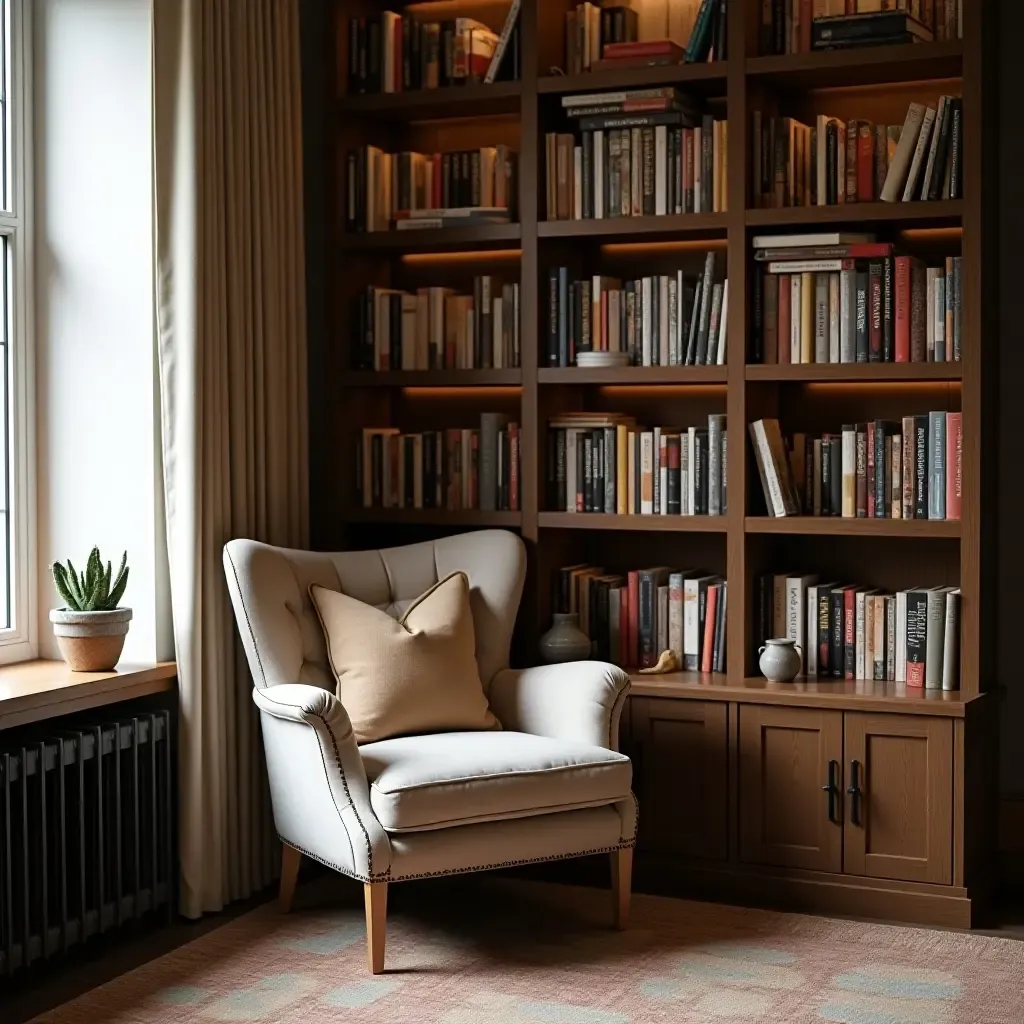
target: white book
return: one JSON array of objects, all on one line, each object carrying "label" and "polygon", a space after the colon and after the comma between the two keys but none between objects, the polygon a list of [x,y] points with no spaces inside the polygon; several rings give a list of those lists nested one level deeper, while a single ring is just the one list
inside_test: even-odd
[{"label": "white book", "polygon": [[818,655],[817,644],[817,622],[818,588],[817,584],[812,584],[807,589],[805,601],[805,636],[809,641],[804,648],[802,661],[804,673],[809,677],[817,676]]},{"label": "white book", "polygon": [[927,161],[927,155],[936,113],[935,108],[929,106],[925,110],[902,198],[904,202],[913,200],[917,191],[920,175]]},{"label": "white book", "polygon": [[701,642],[699,616],[699,600],[701,584],[706,584],[716,578],[712,575],[685,578],[683,582],[683,665],[686,670],[692,671],[698,668],[701,649]]},{"label": "white book", "polygon": [[574,147],[573,166],[573,219],[578,220],[583,219],[583,190],[582,186],[583,174],[583,147],[578,145]]},{"label": "white book", "polygon": [[934,282],[934,308],[933,312],[934,326],[934,349],[928,353],[928,358],[936,362],[945,362],[945,351],[946,347],[945,334],[946,319],[945,314],[946,300],[945,296],[946,282],[943,271],[939,269],[936,274]]},{"label": "white book", "polygon": [[960,623],[960,589],[954,589],[947,592],[946,597],[942,676],[942,690],[955,690],[959,688]]},{"label": "white book", "polygon": [[606,188],[605,183],[605,153],[604,130],[596,130],[593,134],[594,155],[593,162],[593,202],[595,219],[603,219],[605,215],[604,208],[604,201]]},{"label": "white book", "polygon": [[659,439],[659,468],[660,493],[658,513],[662,515],[668,515],[668,439],[663,433]]},{"label": "white book", "polygon": [[685,358],[685,350],[688,324],[684,323],[684,319],[682,306],[685,292],[685,285],[683,272],[681,269],[677,271],[676,288],[675,336],[674,340],[675,360],[674,365],[683,365]]},{"label": "white book", "polygon": [[867,591],[858,591],[855,597],[855,679],[860,680],[865,679],[866,649],[866,607]]},{"label": "white book", "polygon": [[838,272],[843,269],[844,259],[809,259],[803,260],[791,259],[770,261],[761,265],[771,274],[823,273]]},{"label": "white book", "polygon": [[818,579],[817,575],[786,577],[786,637],[794,641],[795,645],[800,648],[802,661],[806,663],[806,640],[809,635],[806,630],[808,619],[808,593],[811,585],[816,584]]},{"label": "white book", "polygon": [[652,514],[660,514],[661,510],[662,491],[661,480],[662,454],[662,435],[660,426],[654,426],[651,431],[652,435]]},{"label": "white book", "polygon": [[719,365],[725,365],[727,352],[728,299],[728,294],[729,282],[726,278],[722,286],[722,300],[716,362]]},{"label": "white book", "polygon": [[801,331],[802,317],[801,313],[802,307],[801,303],[802,295],[802,280],[799,274],[793,274],[791,280],[791,314],[790,319],[791,323],[790,338],[790,362],[798,365],[801,361]]},{"label": "white book", "polygon": [[814,233],[754,236],[751,244],[754,249],[776,249],[832,247],[843,245],[868,244],[876,241],[876,234],[839,231]]},{"label": "white book", "polygon": [[933,130],[931,136],[927,160],[920,185],[918,198],[923,201],[928,199],[929,184],[933,176],[939,141],[942,122],[946,112],[948,97],[941,95],[936,111]]},{"label": "white book", "polygon": [[840,271],[840,342],[839,363],[854,363],[856,359],[856,272],[852,270]]},{"label": "white book", "polygon": [[657,339],[658,365],[665,366],[669,364],[668,352],[669,338],[669,315],[668,278],[662,274],[655,279],[658,290],[659,302],[659,322],[657,326]]},{"label": "white book", "polygon": [[501,34],[495,47],[491,61],[484,78],[484,83],[489,84],[493,83],[499,70],[510,39],[518,17],[521,5],[521,0],[512,0]]},{"label": "white book", "polygon": [[656,125],[655,129],[654,182],[655,215],[664,215],[668,213],[667,205],[668,191],[668,129],[666,125]]},{"label": "white book", "polygon": [[686,437],[688,473],[686,482],[687,486],[684,492],[686,496],[686,515],[695,515],[695,474],[693,470],[695,462],[695,448],[696,428],[692,426],[688,428]]},{"label": "white book", "polygon": [[909,108],[895,153],[890,163],[884,184],[879,197],[882,201],[897,202],[902,194],[919,136],[926,107],[919,103],[911,103]]},{"label": "white book", "polygon": [[643,489],[643,481],[649,478],[652,482],[652,492],[653,488],[654,458],[654,436],[652,431],[643,431],[640,435],[640,467],[641,493],[638,497],[639,501],[639,513],[643,515],[649,515],[653,513],[653,502],[651,492],[644,496]]},{"label": "white book", "polygon": [[844,426],[841,435],[841,514],[843,518],[856,518],[856,480],[857,476],[856,453],[856,428],[851,426]]},{"label": "white book", "polygon": [[770,514],[774,517],[785,517],[787,513],[782,491],[782,482],[779,478],[762,419],[750,424],[752,439],[756,447],[768,492],[766,496]]},{"label": "white book", "polygon": [[840,326],[841,320],[840,273],[830,273],[828,277],[829,285],[828,299],[829,319],[829,355],[828,362],[835,364],[840,363],[841,337],[841,331]]},{"label": "white book", "polygon": [[906,626],[907,594],[905,590],[896,593],[895,652],[895,682],[906,683]]}]

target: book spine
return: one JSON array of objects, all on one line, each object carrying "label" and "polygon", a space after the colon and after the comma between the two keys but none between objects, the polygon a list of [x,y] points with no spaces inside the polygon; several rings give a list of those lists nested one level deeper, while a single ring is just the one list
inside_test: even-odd
[{"label": "book spine", "polygon": [[925,415],[914,416],[914,518],[927,519],[929,507],[929,460],[928,453],[929,417]]},{"label": "book spine", "polygon": [[907,595],[906,628],[906,681],[908,686],[923,687],[925,682],[925,674],[927,631],[927,593],[922,591],[910,591]]},{"label": "book spine", "polygon": [[928,452],[929,466],[928,489],[928,519],[933,520],[944,520],[946,516],[945,500],[946,492],[946,439],[945,432],[947,415],[943,412],[931,412],[928,416]]}]

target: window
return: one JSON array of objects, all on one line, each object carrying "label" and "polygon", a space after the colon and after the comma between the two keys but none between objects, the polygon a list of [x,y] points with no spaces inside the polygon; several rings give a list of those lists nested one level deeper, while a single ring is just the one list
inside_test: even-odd
[{"label": "window", "polygon": [[35,656],[33,480],[31,383],[32,379],[32,289],[29,275],[32,266],[30,124],[30,78],[31,32],[28,22],[31,0],[0,0],[0,664]]}]

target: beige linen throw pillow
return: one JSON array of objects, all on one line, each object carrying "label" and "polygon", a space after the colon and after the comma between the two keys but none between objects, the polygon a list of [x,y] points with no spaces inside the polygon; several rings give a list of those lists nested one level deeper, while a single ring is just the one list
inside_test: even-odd
[{"label": "beige linen throw pillow", "polygon": [[488,706],[479,676],[475,653],[475,635],[469,600],[469,580],[461,571],[448,576],[418,598],[399,621],[373,606],[317,585],[310,585],[309,592],[324,630],[329,658],[337,684],[337,695],[349,716],[359,744],[407,734],[501,728]]}]

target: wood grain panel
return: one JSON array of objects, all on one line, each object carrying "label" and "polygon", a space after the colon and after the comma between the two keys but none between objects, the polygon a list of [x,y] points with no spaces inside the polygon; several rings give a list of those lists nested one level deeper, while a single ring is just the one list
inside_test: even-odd
[{"label": "wood grain panel", "polygon": [[845,787],[853,786],[855,772],[860,795],[847,796],[844,835],[844,872],[864,876],[948,884],[952,882],[953,756],[953,724],[947,721],[902,716],[849,713],[845,714]]}]

